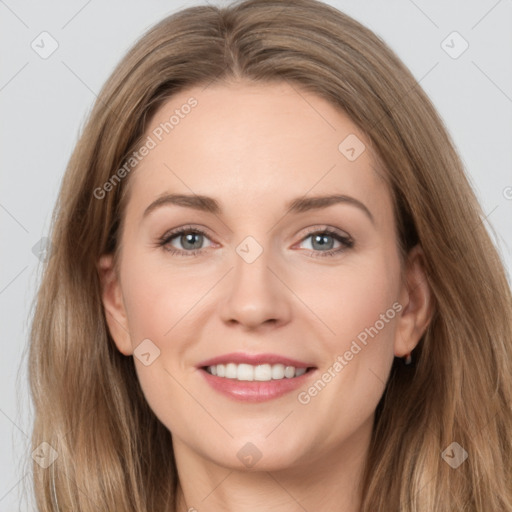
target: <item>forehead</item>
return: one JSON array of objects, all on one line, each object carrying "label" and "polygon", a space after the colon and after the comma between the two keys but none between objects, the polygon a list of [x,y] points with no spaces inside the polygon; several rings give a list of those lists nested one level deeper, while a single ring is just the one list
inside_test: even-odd
[{"label": "forehead", "polygon": [[385,208],[390,208],[390,200],[367,139],[345,113],[321,97],[286,83],[258,84],[239,83],[190,88],[174,95],[156,112],[146,130],[144,139],[150,142],[151,149],[142,159],[130,178],[131,195],[136,203],[147,203],[162,193],[173,191],[206,195],[221,198],[239,212],[266,203],[283,204],[287,199],[308,194],[342,193],[355,196],[361,201]]}]

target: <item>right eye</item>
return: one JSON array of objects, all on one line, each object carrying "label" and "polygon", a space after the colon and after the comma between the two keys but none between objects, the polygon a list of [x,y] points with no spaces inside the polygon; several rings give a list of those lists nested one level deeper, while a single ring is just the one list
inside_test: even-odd
[{"label": "right eye", "polygon": [[[178,256],[193,256],[203,251],[203,243],[205,238],[208,239],[206,233],[201,229],[194,227],[182,227],[167,233],[161,237],[158,243],[161,246],[167,251]],[[177,241],[182,247],[177,249],[173,241]]]}]

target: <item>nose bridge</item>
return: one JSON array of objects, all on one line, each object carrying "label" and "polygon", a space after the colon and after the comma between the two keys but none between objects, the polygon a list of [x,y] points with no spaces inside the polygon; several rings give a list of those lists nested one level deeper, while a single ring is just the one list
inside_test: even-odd
[{"label": "nose bridge", "polygon": [[264,243],[260,243],[254,236],[247,236],[235,247],[234,264],[234,269],[229,280],[229,289],[222,310],[224,320],[255,326],[271,319],[281,322],[289,315],[289,298],[283,285],[274,274],[273,264],[276,260],[270,248],[271,242],[266,237]]},{"label": "nose bridge", "polygon": [[[234,282],[233,285],[237,292],[245,292],[249,287],[254,297],[256,293],[269,293],[273,287],[270,278],[272,275],[268,267],[272,265],[273,257],[269,246],[270,244],[267,239],[261,243],[253,236],[249,235],[242,240],[235,248],[236,255],[235,259],[233,277]],[[258,237],[261,241],[262,236]]]}]

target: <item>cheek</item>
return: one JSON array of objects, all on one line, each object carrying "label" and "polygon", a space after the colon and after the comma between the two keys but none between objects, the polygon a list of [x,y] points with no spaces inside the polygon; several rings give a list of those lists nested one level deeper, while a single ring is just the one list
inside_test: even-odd
[{"label": "cheek", "polygon": [[[174,361],[181,361],[187,344],[178,342],[183,332],[179,330],[189,328],[187,313],[198,299],[197,293],[190,292],[195,288],[185,276],[174,270],[167,272],[160,266],[151,264],[151,259],[132,252],[123,262],[123,273],[121,277],[123,285],[123,292],[130,335],[134,352],[134,362],[139,382],[147,402],[160,421],[169,428],[175,424],[175,418],[179,418],[190,401],[190,397],[179,383],[183,380],[183,375],[179,373]],[[142,354],[150,353],[145,363]]]},{"label": "cheek", "polygon": [[[396,305],[399,295],[399,261],[383,254],[373,254],[372,256],[359,260],[353,265],[342,266],[335,272],[315,277],[315,290],[309,289],[309,294],[303,286],[305,302],[313,305],[312,309],[317,313],[326,328],[322,339],[329,344],[328,352],[337,354],[349,349],[352,341],[358,339],[364,344],[365,340],[378,339],[381,346],[393,337],[393,331],[397,316]],[[383,352],[377,347],[373,348],[367,343],[365,352]]]},{"label": "cheek", "polygon": [[188,273],[181,272],[175,268],[168,268],[160,263],[155,265],[154,258],[133,254],[123,262],[125,273],[122,277],[124,296],[130,331],[134,344],[140,337],[158,340],[163,340],[179,319],[185,315],[194,305],[203,292],[201,282]]},{"label": "cheek", "polygon": [[157,283],[149,279],[144,279],[144,273],[142,272],[138,275],[133,277],[130,281],[129,285],[125,287],[126,293],[125,299],[126,309],[132,342],[135,345],[140,339],[149,338],[155,341],[162,337],[172,326],[172,310],[169,305],[179,303],[178,295],[173,288],[167,288],[163,287],[161,282]]},{"label": "cheek", "polygon": [[398,301],[399,263],[383,255],[359,262],[357,268],[344,269],[325,284],[322,302],[326,308],[317,312],[334,333],[321,336],[323,358],[318,378],[309,388],[301,389],[297,400],[308,414],[318,419],[318,423],[323,425],[319,437],[325,442],[335,446],[341,438],[349,436],[370,417],[382,396],[393,359],[393,344],[396,324],[400,308]]}]

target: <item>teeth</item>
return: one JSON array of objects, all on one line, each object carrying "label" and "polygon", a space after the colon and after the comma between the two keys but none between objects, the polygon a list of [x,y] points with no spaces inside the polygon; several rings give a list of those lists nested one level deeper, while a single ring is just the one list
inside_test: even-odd
[{"label": "teeth", "polygon": [[285,374],[284,372],[284,368],[285,368],[283,364],[274,364],[276,365],[272,365],[271,371],[272,377],[273,380],[283,379]]},{"label": "teeth", "polygon": [[284,370],[284,376],[287,378],[293,378],[295,375],[295,369],[294,367],[286,366]]},{"label": "teeth", "polygon": [[270,364],[262,364],[264,365],[259,365],[255,367],[254,372],[254,380],[261,381],[268,381],[272,379],[272,368]]},{"label": "teeth", "polygon": [[[239,364],[237,369],[236,372],[236,379],[239,380],[250,381],[254,380],[254,367],[250,365],[246,364]],[[212,367],[210,368],[214,368],[216,367]]]},{"label": "teeth", "polygon": [[226,378],[235,379],[237,378],[237,365],[233,363],[229,363],[224,367],[226,368],[225,372],[225,376]]},{"label": "teeth", "polygon": [[306,368],[296,368],[292,366],[286,366],[282,364],[273,364],[275,365],[265,364],[258,365],[227,363],[229,364],[220,364],[212,366],[208,366],[207,370],[210,374],[222,377],[243,381],[260,381],[281,380],[285,378],[291,378],[298,377],[306,373]]}]

